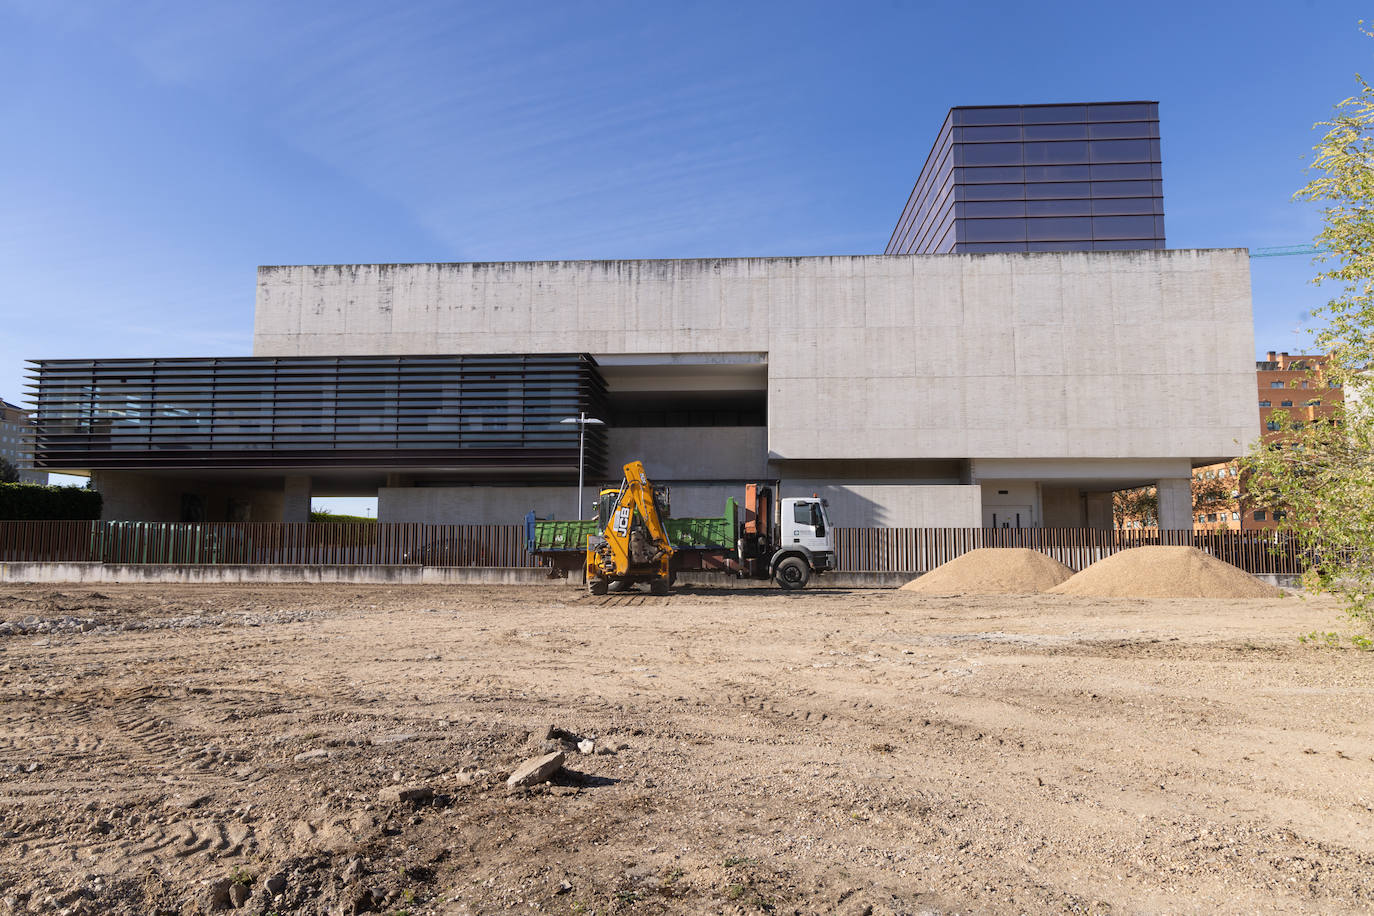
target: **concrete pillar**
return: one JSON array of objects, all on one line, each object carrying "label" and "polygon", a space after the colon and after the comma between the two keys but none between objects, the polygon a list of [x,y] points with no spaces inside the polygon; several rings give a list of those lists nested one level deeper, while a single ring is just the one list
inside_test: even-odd
[{"label": "concrete pillar", "polygon": [[311,478],[307,476],[287,476],[284,483],[282,517],[282,522],[309,522],[311,507]]},{"label": "concrete pillar", "polygon": [[1158,506],[1159,524],[1161,529],[1174,530],[1191,530],[1193,526],[1192,485],[1191,477],[1161,479],[1157,481]]},{"label": "concrete pillar", "polygon": [[1084,496],[1084,510],[1086,527],[1096,529],[1109,530],[1114,527],[1113,508],[1112,502],[1113,494],[1108,491],[1087,492]]}]

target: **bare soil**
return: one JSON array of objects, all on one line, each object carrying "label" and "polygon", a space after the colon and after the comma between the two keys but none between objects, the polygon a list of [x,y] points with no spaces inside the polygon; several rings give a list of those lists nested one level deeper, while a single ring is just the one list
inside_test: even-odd
[{"label": "bare soil", "polygon": [[[1068,596],[932,598],[897,590],[706,591],[589,597],[571,589],[316,586],[0,587],[0,619],[19,623],[0,639],[0,913],[355,913],[1120,913],[1363,912],[1374,904],[1374,655],[1298,643],[1297,634],[1342,626],[1339,610],[1324,600],[1088,599]],[[615,752],[569,755],[552,784],[508,791],[504,779],[520,761],[544,753],[550,724]]]}]

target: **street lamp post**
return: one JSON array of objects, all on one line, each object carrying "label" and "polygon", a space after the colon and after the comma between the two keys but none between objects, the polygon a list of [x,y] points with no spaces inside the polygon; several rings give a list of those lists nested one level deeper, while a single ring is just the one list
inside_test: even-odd
[{"label": "street lamp post", "polygon": [[587,425],[604,425],[604,421],[589,417],[583,410],[578,417],[571,417],[560,420],[560,424],[578,424],[579,430],[578,493],[577,497],[578,505],[578,517],[579,521],[583,519],[583,494],[585,435]]}]

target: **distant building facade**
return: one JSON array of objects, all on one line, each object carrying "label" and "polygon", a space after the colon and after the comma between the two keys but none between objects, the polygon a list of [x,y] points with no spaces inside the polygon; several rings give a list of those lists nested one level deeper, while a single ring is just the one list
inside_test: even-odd
[{"label": "distant building facade", "polygon": [[[1267,443],[1282,441],[1286,435],[1305,424],[1328,421],[1338,406],[1344,402],[1344,390],[1334,381],[1327,378],[1324,371],[1328,358],[1323,355],[1291,355],[1285,352],[1268,351],[1265,360],[1256,362],[1257,398],[1260,437]],[[1194,472],[1195,508],[1194,530],[1241,529],[1274,529],[1283,518],[1282,507],[1254,506],[1246,498],[1244,479],[1236,461],[1197,468]],[[1276,412],[1286,415],[1289,428],[1285,429]]]},{"label": "distant building facade", "polygon": [[38,472],[33,469],[33,432],[34,428],[27,411],[14,404],[0,399],[0,456],[8,460],[18,469],[20,482],[46,484],[48,474]]},{"label": "distant building facade", "polygon": [[1165,249],[1161,153],[1157,101],[1125,102],[995,107],[957,107],[950,109],[886,247],[886,254],[917,254]]}]

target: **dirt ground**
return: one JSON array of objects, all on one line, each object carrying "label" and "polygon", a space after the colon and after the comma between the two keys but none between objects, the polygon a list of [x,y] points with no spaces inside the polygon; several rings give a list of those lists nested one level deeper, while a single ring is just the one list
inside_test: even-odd
[{"label": "dirt ground", "polygon": [[[0,586],[0,669],[0,913],[356,913],[1125,913],[1353,912],[1374,909],[1374,654],[1299,643],[1298,634],[1345,626],[1327,600],[1111,600],[1056,597],[941,599],[894,591],[679,590],[665,599],[638,594],[591,598],[571,589],[330,586]],[[554,784],[508,791],[504,781],[516,764],[545,750],[549,725],[595,740],[595,753],[570,752]],[[421,789],[415,800],[395,801],[396,790]]]}]

